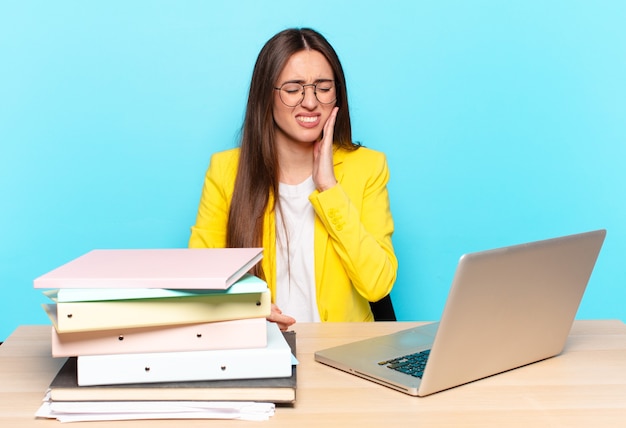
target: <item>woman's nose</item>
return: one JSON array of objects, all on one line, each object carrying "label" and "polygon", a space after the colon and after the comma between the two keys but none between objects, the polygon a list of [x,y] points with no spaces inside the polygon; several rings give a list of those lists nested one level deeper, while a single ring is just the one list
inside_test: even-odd
[{"label": "woman's nose", "polygon": [[317,98],[315,93],[316,89],[314,85],[305,85],[303,88],[304,93],[302,103],[303,107],[310,109],[315,108],[319,102]]}]

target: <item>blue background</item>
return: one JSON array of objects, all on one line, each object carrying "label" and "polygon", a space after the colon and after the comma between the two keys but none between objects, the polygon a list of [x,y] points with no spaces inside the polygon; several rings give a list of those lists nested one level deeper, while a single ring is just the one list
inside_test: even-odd
[{"label": "blue background", "polygon": [[389,187],[396,228],[394,242],[400,264],[398,280],[392,294],[400,320],[434,320],[440,315],[458,258],[463,253],[606,227],[607,239],[577,317],[625,319],[626,184],[626,1],[320,1],[310,4],[276,1],[14,1],[0,0],[0,288],[0,341],[22,323],[49,323],[40,305],[47,300],[31,286],[34,278],[92,249],[185,247],[194,218],[210,153],[236,145],[253,64],[265,40],[286,27],[309,26],[321,31],[336,48],[346,70],[355,140],[387,154],[392,174]]}]

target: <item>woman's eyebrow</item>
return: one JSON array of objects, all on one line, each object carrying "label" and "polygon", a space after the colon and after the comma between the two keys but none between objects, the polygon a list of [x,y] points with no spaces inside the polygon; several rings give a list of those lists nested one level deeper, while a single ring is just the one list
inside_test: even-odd
[{"label": "woman's eyebrow", "polygon": [[[301,79],[294,79],[290,80],[283,81],[282,84],[289,83],[293,83],[306,84],[306,81]],[[327,82],[331,82],[335,80],[331,78],[320,78],[315,80],[314,81],[313,83]]]}]

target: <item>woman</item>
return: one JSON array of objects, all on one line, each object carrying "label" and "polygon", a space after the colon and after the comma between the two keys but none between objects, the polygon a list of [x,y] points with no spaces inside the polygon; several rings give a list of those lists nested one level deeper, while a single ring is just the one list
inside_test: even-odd
[{"label": "woman", "polygon": [[352,142],[349,111],[344,73],[335,51],[323,36],[311,29],[289,29],[276,34],[262,48],[254,68],[239,148],[214,154],[207,171],[196,222],[191,231],[189,247],[264,247],[264,258],[252,272],[267,282],[272,294],[272,312],[268,319],[277,323],[283,331],[295,322],[334,321],[373,321],[369,302],[381,299],[391,291],[397,272],[397,261],[392,244],[393,223],[386,186],[389,176],[385,155]]}]

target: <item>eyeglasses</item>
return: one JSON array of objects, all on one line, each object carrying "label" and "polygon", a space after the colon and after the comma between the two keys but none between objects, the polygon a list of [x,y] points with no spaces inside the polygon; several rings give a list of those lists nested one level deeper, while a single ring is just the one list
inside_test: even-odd
[{"label": "eyeglasses", "polygon": [[278,87],[273,88],[279,91],[279,95],[282,102],[289,107],[295,107],[301,103],[304,99],[306,87],[313,87],[315,98],[322,104],[330,104],[336,101],[337,96],[334,81],[330,80],[326,80],[311,84],[302,84],[294,82],[287,82]]}]

